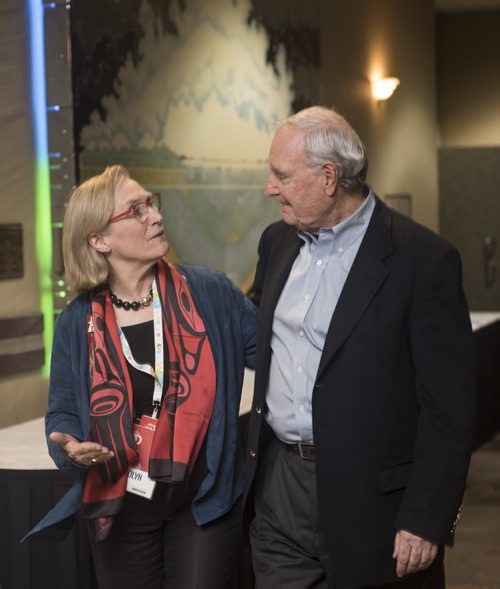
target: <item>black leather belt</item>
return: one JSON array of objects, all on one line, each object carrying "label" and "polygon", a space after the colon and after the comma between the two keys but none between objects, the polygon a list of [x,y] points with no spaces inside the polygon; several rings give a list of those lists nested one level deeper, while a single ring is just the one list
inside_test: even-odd
[{"label": "black leather belt", "polygon": [[299,455],[301,459],[308,460],[315,460],[315,447],[313,441],[303,441],[295,443],[290,443],[280,442],[287,450]]}]

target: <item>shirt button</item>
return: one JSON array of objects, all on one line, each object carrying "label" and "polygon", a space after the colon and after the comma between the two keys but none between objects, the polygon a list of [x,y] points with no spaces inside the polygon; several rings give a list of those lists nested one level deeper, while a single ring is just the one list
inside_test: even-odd
[{"label": "shirt button", "polygon": [[310,299],[310,294],[306,294],[304,297],[304,298],[306,301]]},{"label": "shirt button", "polygon": [[317,266],[320,266],[322,264],[322,260],[318,260],[316,263]]},{"label": "shirt button", "polygon": [[260,415],[262,412],[262,408],[260,406],[256,406],[255,409],[256,413]]},{"label": "shirt button", "polygon": [[337,253],[341,253],[345,250],[341,247],[339,247],[337,251],[339,252]]},{"label": "shirt button", "polygon": [[303,330],[299,330],[298,334],[301,338],[302,337],[304,336],[304,332]]},{"label": "shirt button", "polygon": [[299,411],[302,413],[304,413],[305,410],[304,405],[300,405],[299,407]]},{"label": "shirt button", "polygon": [[298,374],[299,373],[302,373],[303,371],[303,369],[300,365],[297,369]]},{"label": "shirt button", "polygon": [[255,458],[256,456],[256,451],[253,449],[252,448],[249,452],[249,454],[251,458]]}]

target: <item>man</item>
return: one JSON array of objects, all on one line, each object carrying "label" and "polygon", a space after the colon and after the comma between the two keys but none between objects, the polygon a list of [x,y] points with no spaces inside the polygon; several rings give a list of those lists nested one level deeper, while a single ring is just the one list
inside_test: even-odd
[{"label": "man", "polygon": [[384,205],[365,183],[367,160],[364,145],[347,121],[330,109],[312,106],[279,124],[268,157],[270,172],[264,191],[282,207],[282,221],[269,226],[262,235],[255,281],[249,296],[260,306],[254,400],[250,420],[248,482],[255,494],[255,513],[250,532],[257,588],[358,587],[396,583],[392,588],[444,587],[443,546],[452,544],[470,457],[474,411],[474,377],[472,336],[468,311],[461,285],[461,267],[458,252],[442,238]]}]

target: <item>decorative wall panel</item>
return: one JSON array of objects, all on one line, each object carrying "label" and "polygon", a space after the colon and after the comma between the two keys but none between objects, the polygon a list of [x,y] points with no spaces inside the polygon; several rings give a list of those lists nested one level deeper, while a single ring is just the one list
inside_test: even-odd
[{"label": "decorative wall panel", "polygon": [[308,3],[308,13],[305,19],[303,2],[275,2],[272,10],[265,4],[248,0],[127,1],[105,0],[72,0],[73,67],[75,94],[75,128],[80,150],[79,158],[81,179],[101,172],[106,165],[117,163],[125,165],[133,177],[151,190],[162,193],[162,210],[174,260],[205,264],[224,271],[243,288],[252,278],[259,236],[264,227],[279,216],[279,208],[262,194],[267,172],[266,158],[275,122],[297,108],[317,101],[317,74],[319,66],[319,34],[315,1]]}]

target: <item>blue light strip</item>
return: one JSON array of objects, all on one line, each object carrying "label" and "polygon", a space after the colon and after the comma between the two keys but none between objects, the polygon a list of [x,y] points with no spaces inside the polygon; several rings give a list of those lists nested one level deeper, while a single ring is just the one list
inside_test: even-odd
[{"label": "blue light strip", "polygon": [[[45,50],[44,39],[44,5],[42,0],[27,0],[29,9],[30,37],[31,89],[32,98],[33,126],[35,149],[35,245],[39,276],[40,300],[40,306],[44,319],[44,335],[45,361],[43,373],[48,375],[53,333],[54,311],[52,284],[52,238],[51,215],[50,175],[49,166],[46,92]],[[45,6],[50,9],[50,4]]]}]

